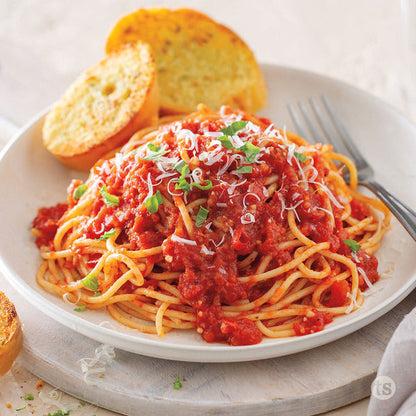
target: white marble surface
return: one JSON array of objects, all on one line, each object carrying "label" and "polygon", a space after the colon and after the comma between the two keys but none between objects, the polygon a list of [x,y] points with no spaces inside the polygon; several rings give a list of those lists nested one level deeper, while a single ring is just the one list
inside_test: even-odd
[{"label": "white marble surface", "polygon": [[[164,5],[171,7],[191,7],[206,13],[235,30],[253,49],[259,61],[291,66],[313,71],[346,81],[377,96],[416,121],[410,98],[411,92],[402,28],[399,0],[273,0],[184,0],[180,1],[124,0],[113,1],[109,0],[40,0],[36,2],[29,0],[0,0],[0,114],[18,125],[22,125],[35,114],[55,100],[78,73],[102,57],[106,35],[118,17],[141,6]],[[0,379],[0,415],[16,415],[15,410],[25,404],[21,396],[35,391],[36,378],[22,368],[24,363],[19,362],[9,374]],[[365,415],[368,401],[364,400],[350,406],[327,414],[333,416]],[[42,415],[58,408],[44,406],[36,394],[31,406],[16,414],[23,416],[33,413]],[[71,411],[71,416],[107,416],[115,413],[87,406]],[[78,403],[76,399],[65,397],[61,401]],[[43,390],[46,396],[53,388],[46,385]],[[12,409],[6,408],[6,402],[11,402]]]}]

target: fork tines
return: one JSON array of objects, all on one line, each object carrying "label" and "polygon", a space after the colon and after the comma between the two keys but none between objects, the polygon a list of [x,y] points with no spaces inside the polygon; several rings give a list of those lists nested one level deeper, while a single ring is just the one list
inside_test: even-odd
[{"label": "fork tines", "polygon": [[[340,139],[338,129],[340,123],[335,122],[329,109],[328,100],[325,96],[321,96],[321,100],[314,98],[309,98],[308,103],[302,102],[298,102],[297,105],[289,104],[288,109],[291,117],[300,135],[311,143],[329,143],[333,146],[335,151],[343,153],[347,150]],[[314,121],[315,118],[318,122]]]}]

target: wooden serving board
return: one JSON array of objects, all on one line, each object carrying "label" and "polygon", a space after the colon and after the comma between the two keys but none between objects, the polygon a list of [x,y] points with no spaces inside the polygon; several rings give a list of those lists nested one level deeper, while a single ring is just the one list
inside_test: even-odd
[{"label": "wooden serving board", "polygon": [[[104,378],[95,378],[96,386],[85,384],[79,360],[85,357],[94,357],[94,351],[100,344],[59,324],[31,306],[0,276],[2,289],[14,300],[24,326],[25,339],[22,354],[22,364],[30,371],[54,386],[82,400],[130,416],[149,415],[159,416],[174,415],[188,416],[201,415],[232,415],[245,416],[290,415],[305,416],[314,415],[343,406],[370,395],[370,386],[388,341],[400,321],[416,304],[415,291],[390,312],[368,326],[344,338],[321,347],[284,357],[242,363],[210,364],[171,361],[147,357],[116,350],[116,358],[107,366]],[[177,376],[184,380],[181,389],[176,390],[172,387]]]}]

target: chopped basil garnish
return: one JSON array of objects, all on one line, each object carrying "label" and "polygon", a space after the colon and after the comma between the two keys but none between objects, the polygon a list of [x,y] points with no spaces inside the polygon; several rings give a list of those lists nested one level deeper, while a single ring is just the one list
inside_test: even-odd
[{"label": "chopped basil garnish", "polygon": [[93,295],[93,297],[96,297],[101,296],[101,292],[95,291]]},{"label": "chopped basil garnish", "polygon": [[73,195],[73,200],[76,201],[86,192],[87,188],[85,184],[79,186],[74,190]]},{"label": "chopped basil garnish", "polygon": [[82,283],[85,287],[90,289],[94,291],[97,291],[99,287],[98,280],[96,276],[93,274],[91,273],[81,280]]},{"label": "chopped basil garnish", "polygon": [[181,171],[181,176],[180,176],[177,184],[175,184],[175,189],[179,189],[184,190],[186,194],[188,193],[190,189],[190,185],[187,182],[184,176],[190,172],[188,165],[185,164],[182,168]]},{"label": "chopped basil garnish", "polygon": [[[63,410],[58,410],[57,412],[53,414],[49,413],[48,414],[47,416],[69,416],[70,414],[70,410],[69,410],[65,412],[61,411]],[[94,414],[93,416],[95,416]]]},{"label": "chopped basil garnish", "polygon": [[241,121],[243,120],[234,122],[230,125],[220,130],[220,132],[224,133],[224,136],[219,137],[218,139],[222,144],[225,148],[231,149],[238,150],[245,153],[245,160],[252,164],[255,158],[260,152],[260,148],[254,145],[248,141],[243,145],[238,148],[235,148],[228,136],[234,136],[237,132],[241,130],[247,125],[248,121]]},{"label": "chopped basil garnish", "polygon": [[80,306],[79,307],[74,309],[74,311],[78,312],[82,312],[85,311],[85,310],[87,307],[85,304]]},{"label": "chopped basil garnish", "polygon": [[350,248],[353,253],[357,253],[357,252],[361,247],[362,246],[358,244],[357,241],[356,241],[352,239],[344,239],[343,242]]},{"label": "chopped basil garnish", "polygon": [[180,381],[179,377],[177,377],[173,385],[173,387],[175,390],[179,390],[182,386],[182,385]]},{"label": "chopped basil garnish", "polygon": [[107,239],[115,234],[115,230],[113,227],[111,230],[107,231],[101,236],[97,239],[103,241],[107,240]]},{"label": "chopped basil garnish", "polygon": [[154,152],[160,151],[161,147],[160,145],[156,145],[152,143],[148,143],[147,145],[148,149]]},{"label": "chopped basil garnish", "polygon": [[294,154],[302,163],[306,162],[307,158],[307,156],[302,153],[299,153],[295,151]]},{"label": "chopped basil garnish", "polygon": [[157,192],[146,200],[145,205],[149,213],[152,214],[156,213],[158,211],[159,205],[163,204],[163,198],[159,190]]},{"label": "chopped basil garnish", "polygon": [[20,411],[25,409],[27,407],[25,406],[22,407],[18,408],[17,407],[16,411]]},{"label": "chopped basil garnish", "polygon": [[103,197],[105,204],[110,207],[114,207],[118,206],[120,201],[118,197],[107,192],[106,184],[105,186],[104,184],[100,192]]},{"label": "chopped basil garnish", "polygon": [[190,183],[189,186],[193,186],[198,188],[202,190],[208,190],[212,188],[212,182],[210,180],[206,180],[207,185],[202,185],[195,182]]},{"label": "chopped basil garnish", "polygon": [[247,142],[242,146],[237,149],[242,152],[245,153],[245,159],[250,163],[252,163],[260,151],[260,148],[254,145],[250,142]]},{"label": "chopped basil garnish", "polygon": [[142,158],[142,160],[153,160],[158,158],[166,154],[167,153],[169,153],[169,150],[161,150],[161,146],[159,145],[154,145],[153,143],[149,143],[147,146],[148,148],[152,153]]},{"label": "chopped basil garnish", "polygon": [[[212,188],[212,183],[210,180],[206,180],[207,185],[202,185],[195,182],[189,183],[187,182],[185,177],[190,171],[189,167],[183,162],[181,171],[181,175],[178,180],[178,183],[175,184],[175,189],[179,189],[184,191],[187,195],[192,186],[196,187],[202,190],[208,190]],[[177,163],[174,167],[177,171]]]},{"label": "chopped basil garnish", "polygon": [[244,165],[246,166],[241,166],[237,167],[236,172],[237,173],[245,174],[246,173],[252,173],[253,167],[250,165]]},{"label": "chopped basil garnish", "polygon": [[185,169],[185,174],[188,174],[189,172],[189,168],[186,163],[182,160],[181,160],[175,164],[172,164],[172,167],[177,171],[182,174],[183,172],[183,168],[185,167],[188,169]]},{"label": "chopped basil garnish", "polygon": [[25,394],[27,395],[23,396],[23,399],[26,400],[30,401],[34,400],[34,398],[33,394]]},{"label": "chopped basil garnish", "polygon": [[201,227],[207,218],[209,213],[209,210],[201,206],[200,207],[196,218],[195,225],[197,227]]},{"label": "chopped basil garnish", "polygon": [[224,136],[219,137],[218,139],[222,144],[225,147],[229,149],[235,149],[234,145],[233,145],[228,137],[224,135]]},{"label": "chopped basil garnish", "polygon": [[234,122],[230,125],[220,130],[224,135],[232,136],[236,134],[237,132],[241,130],[247,125],[248,121],[241,121],[243,120]]}]

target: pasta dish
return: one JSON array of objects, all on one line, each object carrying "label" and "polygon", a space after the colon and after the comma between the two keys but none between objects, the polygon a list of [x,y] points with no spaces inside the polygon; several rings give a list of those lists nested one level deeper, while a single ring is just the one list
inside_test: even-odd
[{"label": "pasta dish", "polygon": [[[197,112],[182,118],[162,120],[158,126],[138,131],[114,157],[97,161],[85,183],[75,180],[68,186],[68,201],[39,211],[32,228],[42,259],[36,280],[41,287],[62,297],[79,311],[106,308],[114,319],[129,327],[160,336],[171,330],[195,330],[208,342],[225,342],[231,345],[247,345],[259,343],[265,337],[275,338],[305,335],[320,331],[338,315],[352,313],[364,303],[363,293],[379,279],[375,254],[383,235],[389,227],[390,213],[382,203],[358,193],[356,167],[344,156],[333,152],[329,144],[310,144],[300,137],[273,125],[270,120],[224,107],[217,114],[200,105]],[[345,168],[350,172],[349,185],[344,180]]]}]

